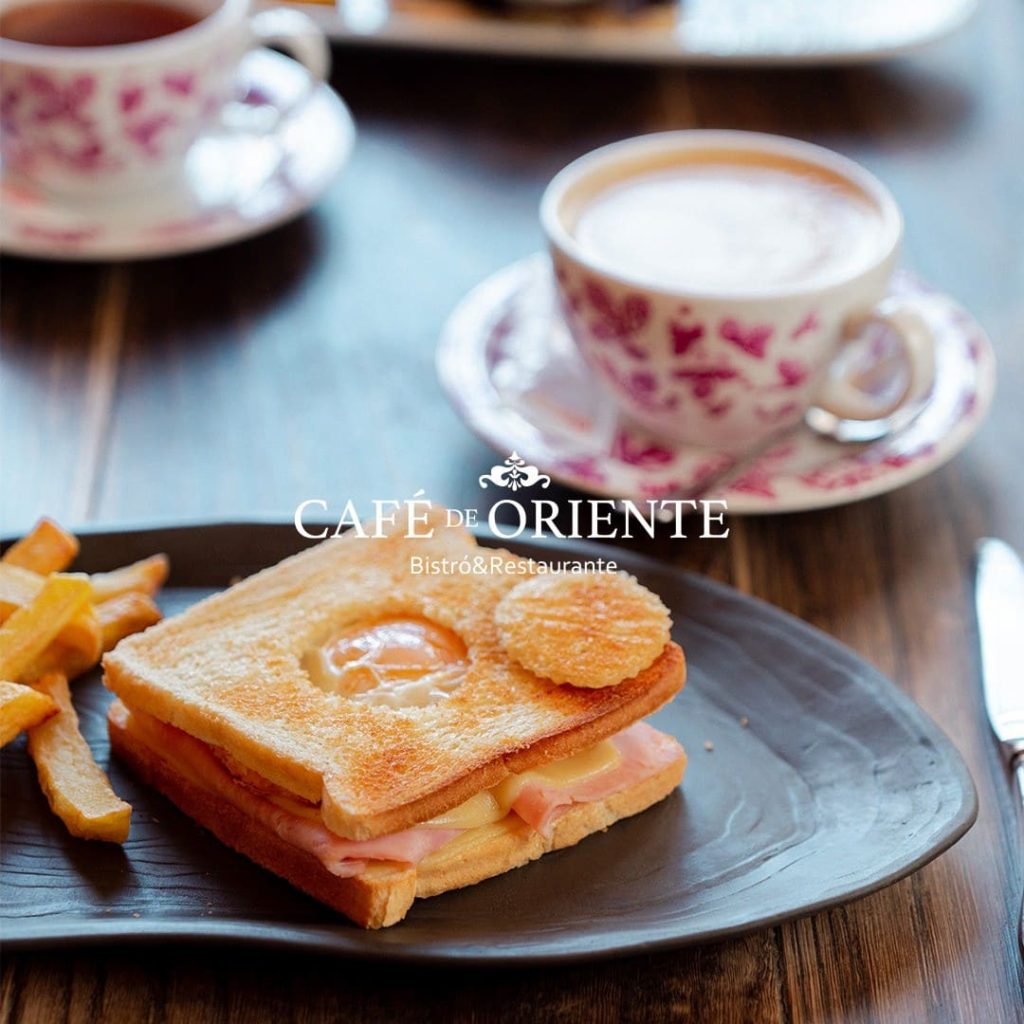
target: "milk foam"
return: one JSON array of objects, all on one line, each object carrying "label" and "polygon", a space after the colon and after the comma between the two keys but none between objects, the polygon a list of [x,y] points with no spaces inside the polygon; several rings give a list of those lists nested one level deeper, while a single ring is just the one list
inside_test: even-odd
[{"label": "milk foam", "polygon": [[737,291],[785,286],[808,286],[860,271],[877,255],[883,232],[882,214],[866,195],[822,177],[772,167],[723,163],[685,165],[639,174],[605,188],[583,206],[572,233],[583,248],[613,268],[657,287]]}]

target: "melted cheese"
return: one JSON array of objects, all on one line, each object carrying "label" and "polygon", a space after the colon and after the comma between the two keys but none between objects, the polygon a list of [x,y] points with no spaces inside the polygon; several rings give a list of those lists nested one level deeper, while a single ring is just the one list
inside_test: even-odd
[{"label": "melted cheese", "polygon": [[491,789],[479,793],[462,804],[435,818],[423,823],[424,827],[473,829],[499,821],[507,816],[524,785],[533,779],[553,787],[568,787],[615,768],[621,763],[622,755],[613,742],[605,740],[562,760],[522,773],[512,775]]},{"label": "melted cheese", "polygon": [[466,650],[460,638],[449,629],[421,617],[385,618],[373,623],[352,624],[306,655],[305,666],[314,684],[327,692],[343,694],[353,700],[373,705],[396,707],[422,707],[447,699],[462,681],[467,667]]},{"label": "melted cheese", "polygon": [[[604,740],[570,757],[539,768],[511,776],[489,790],[482,791],[456,807],[428,821],[422,823],[422,827],[468,830],[499,822],[507,817],[522,788],[528,781],[535,780],[550,786],[568,787],[618,767],[623,759],[621,753],[612,741]],[[321,821],[320,808],[279,794],[268,794],[266,798],[291,813],[312,821]]]},{"label": "melted cheese", "polygon": [[426,870],[443,870],[446,865],[453,863],[463,863],[476,847],[500,836],[518,832],[527,833],[532,831],[528,825],[514,814],[510,814],[498,821],[461,831],[437,850],[431,853],[421,864]]},{"label": "melted cheese", "polygon": [[323,822],[320,805],[311,804],[276,793],[263,795],[266,799],[292,814],[305,819],[319,823]]}]

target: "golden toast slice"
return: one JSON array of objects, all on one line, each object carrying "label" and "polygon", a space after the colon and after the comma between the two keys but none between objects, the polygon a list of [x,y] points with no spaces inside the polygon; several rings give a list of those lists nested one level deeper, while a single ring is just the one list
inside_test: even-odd
[{"label": "golden toast slice", "polygon": [[[321,543],[123,642],[104,658],[105,684],[126,703],[219,749],[239,765],[300,798],[320,806],[325,825],[339,836],[362,840],[396,832],[441,814],[510,775],[572,754],[615,733],[665,704],[684,686],[685,664],[681,648],[669,641],[649,666],[621,683],[590,688],[556,684],[524,668],[504,647],[494,611],[504,596],[540,571],[531,563],[508,552],[481,548],[466,530],[446,527],[440,512],[431,518],[432,539],[410,539],[397,531],[377,539],[351,534]],[[460,685],[445,699],[424,706],[394,707],[369,704],[319,686],[308,669],[308,654],[349,624],[402,615],[428,620],[450,631],[464,643],[466,664]],[[413,573],[412,558],[472,562],[478,555],[488,560],[486,573]],[[603,625],[601,606],[592,607],[580,643],[599,642]],[[572,646],[562,623],[558,642]]]}]

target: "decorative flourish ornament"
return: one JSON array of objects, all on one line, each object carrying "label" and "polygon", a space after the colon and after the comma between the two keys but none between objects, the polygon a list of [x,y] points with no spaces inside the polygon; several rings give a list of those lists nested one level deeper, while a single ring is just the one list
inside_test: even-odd
[{"label": "decorative flourish ornament", "polygon": [[494,465],[490,472],[479,477],[479,486],[486,489],[489,483],[514,491],[539,484],[546,489],[550,484],[550,477],[539,472],[537,468],[526,463],[514,450],[509,458],[505,460],[504,465]]}]

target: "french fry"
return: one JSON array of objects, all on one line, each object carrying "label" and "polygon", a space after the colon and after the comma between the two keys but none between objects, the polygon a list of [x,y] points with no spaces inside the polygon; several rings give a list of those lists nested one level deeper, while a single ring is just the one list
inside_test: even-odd
[{"label": "french fry", "polygon": [[71,619],[85,608],[91,596],[90,584],[85,577],[55,574],[46,579],[45,583],[30,603],[18,608],[0,627],[0,678],[18,681],[32,664],[46,649]]},{"label": "french fry", "polygon": [[78,727],[78,717],[73,706],[67,678],[55,672],[35,682],[35,687],[53,700],[59,710],[52,718],[29,730],[29,753],[35,763],[40,785],[53,813],[65,824],[72,835],[82,839],[96,839],[111,843],[123,843],[127,838],[131,820],[131,805],[124,802],[112,789],[110,780],[92,758],[92,754]]},{"label": "french fry", "polygon": [[78,539],[44,516],[27,536],[12,546],[0,560],[0,746],[27,728],[28,750],[35,762],[40,783],[52,809],[74,836],[123,843],[129,834],[131,807],[115,795],[106,776],[96,764],[78,726],[78,718],[70,699],[68,679],[96,665],[102,653],[127,636],[159,621],[162,615],[151,597],[167,578],[169,566],[165,555],[157,555],[113,571],[92,576],[61,574],[78,553]]},{"label": "french fry", "polygon": [[[50,671],[62,671],[71,679],[95,665],[102,652],[102,641],[99,622],[91,606],[87,606],[71,619],[47,648],[22,674],[27,679],[36,678]],[[44,586],[46,578],[24,568],[0,563],[0,625],[20,607],[30,604]]]},{"label": "french fry", "polygon": [[132,591],[153,595],[165,583],[169,570],[169,563],[166,555],[158,554],[109,572],[93,574],[90,578],[94,602],[98,604]]},{"label": "french fry", "polygon": [[45,577],[31,570],[0,562],[0,614],[4,620],[18,608],[31,602],[45,583]]},{"label": "french fry", "polygon": [[0,746],[4,746],[21,732],[39,724],[59,711],[57,704],[47,695],[25,685],[8,681],[0,681]]},{"label": "french fry", "polygon": [[[97,665],[103,652],[101,630],[97,615],[92,606],[86,606],[85,610],[72,622],[77,624],[75,636],[72,642],[65,640],[72,624],[66,627],[37,658],[32,661],[22,674],[24,680],[31,681],[51,672],[59,671],[72,680]],[[84,630],[87,625],[88,633]]]},{"label": "french fry", "polygon": [[11,546],[2,557],[2,563],[31,570],[42,575],[62,571],[70,565],[78,553],[79,543],[76,537],[47,517],[42,517],[35,525],[31,532]]},{"label": "french fry", "polygon": [[132,808],[114,793],[106,776],[94,761],[90,750],[78,729],[78,717],[72,705],[66,677],[59,673],[52,673],[37,681],[35,687],[54,701],[59,708],[59,713],[29,731],[28,750],[35,763],[41,787],[53,811],[63,822],[71,834],[80,838],[122,843],[128,838]]},{"label": "french fry", "polygon": [[[61,661],[44,668],[38,674],[57,669],[65,663],[71,666],[66,674],[72,677],[95,663],[98,659],[102,650],[99,624],[93,611],[87,607],[73,617],[61,631],[54,642],[67,652]],[[46,578],[26,569],[0,563],[0,625],[18,608],[31,603],[45,584]],[[74,671],[74,663],[84,666]]]},{"label": "french fry", "polygon": [[161,620],[162,614],[155,602],[148,595],[136,592],[129,592],[96,605],[96,612],[102,636],[102,647],[104,652],[111,650],[119,641],[127,636],[145,629]]}]

